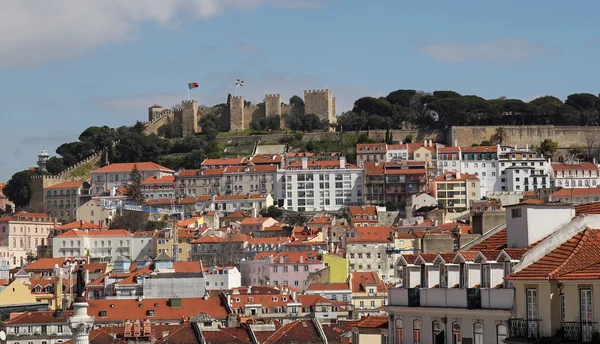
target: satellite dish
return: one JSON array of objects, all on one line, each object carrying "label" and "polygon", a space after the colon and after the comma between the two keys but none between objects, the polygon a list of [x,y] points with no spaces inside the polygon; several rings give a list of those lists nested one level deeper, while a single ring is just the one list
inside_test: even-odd
[{"label": "satellite dish", "polygon": [[5,339],[6,341],[6,335],[5,331],[0,331],[0,340],[4,341]]}]

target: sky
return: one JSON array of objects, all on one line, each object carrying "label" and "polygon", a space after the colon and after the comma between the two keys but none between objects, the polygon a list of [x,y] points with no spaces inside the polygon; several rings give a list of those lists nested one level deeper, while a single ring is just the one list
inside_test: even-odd
[{"label": "sky", "polygon": [[85,128],[96,125],[121,126],[147,119],[147,108],[155,103],[169,108],[187,98],[187,82],[198,82],[200,87],[191,91],[191,97],[206,105],[225,102],[228,93],[234,93],[234,81],[237,77],[246,81],[238,93],[253,102],[260,102],[265,94],[280,93],[284,100],[307,89],[331,89],[336,97],[338,112],[350,110],[354,101],[363,96],[384,96],[396,89],[449,90],[491,98],[504,96],[528,101],[542,95],[554,95],[562,99],[572,93],[585,92],[598,94],[600,35],[596,15],[600,10],[600,1],[529,0],[482,1],[478,0],[445,1],[355,0],[92,0],[80,1],[47,0],[3,0],[0,15],[0,133],[0,182],[8,180],[13,173],[34,165],[42,147],[54,156],[57,145],[75,140]]}]

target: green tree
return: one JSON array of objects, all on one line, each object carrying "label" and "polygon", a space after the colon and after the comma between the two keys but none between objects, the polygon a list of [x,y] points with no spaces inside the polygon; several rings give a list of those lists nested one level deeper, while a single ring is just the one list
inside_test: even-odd
[{"label": "green tree", "polygon": [[64,165],[63,160],[62,158],[56,157],[52,157],[48,159],[46,166],[47,172],[54,175],[58,174],[67,168],[68,167]]},{"label": "green tree", "polygon": [[144,229],[147,221],[147,216],[144,212],[128,211],[123,211],[122,214],[116,216],[112,221],[110,225],[110,229],[125,229],[134,232]]},{"label": "green tree", "polygon": [[219,132],[220,125],[219,120],[215,114],[210,113],[204,116],[200,119],[200,126],[202,130],[203,135],[206,141],[211,141],[215,140]]},{"label": "green tree", "polygon": [[539,152],[545,156],[551,158],[558,149],[558,142],[553,141],[550,139],[546,139],[540,143]]},{"label": "green tree", "polygon": [[126,191],[125,196],[128,201],[136,202],[140,204],[144,202],[144,198],[142,182],[142,178],[141,174],[137,168],[137,165],[135,165],[129,175],[129,182],[126,187]]},{"label": "green tree", "polygon": [[293,95],[289,100],[289,104],[292,106],[304,106],[304,102],[303,99],[296,95]]},{"label": "green tree", "polygon": [[267,208],[263,208],[260,212],[260,215],[264,217],[270,217],[279,221],[282,219],[283,215],[283,211],[275,205],[272,205]]},{"label": "green tree", "polygon": [[25,170],[15,173],[7,183],[3,190],[4,195],[6,195],[10,201],[14,203],[17,208],[22,208],[28,206],[31,196],[31,191],[29,183],[31,177],[39,174],[34,171],[29,170]]},{"label": "green tree", "polygon": [[167,123],[158,128],[157,132],[158,136],[164,137],[169,139],[174,138],[182,137],[183,132],[183,128],[181,124],[169,118],[167,118]]},{"label": "green tree", "polygon": [[329,122],[326,120],[321,120],[317,115],[313,114],[305,114],[301,113],[299,114],[288,115],[286,118],[286,126],[293,130],[297,130],[307,132],[312,132],[316,130],[325,130],[329,128]]},{"label": "green tree", "polygon": [[413,136],[409,134],[410,135],[407,135],[403,141],[404,145],[405,144],[413,143]]},{"label": "green tree", "polygon": [[94,149],[97,151],[104,150],[112,145],[116,138],[116,134],[115,130],[107,126],[97,127],[99,126],[92,126],[83,131],[80,135],[78,139],[82,142],[88,142],[94,145]]}]

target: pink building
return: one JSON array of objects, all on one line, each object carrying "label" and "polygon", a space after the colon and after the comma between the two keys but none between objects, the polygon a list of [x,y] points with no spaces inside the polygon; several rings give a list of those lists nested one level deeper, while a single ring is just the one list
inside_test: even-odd
[{"label": "pink building", "polygon": [[242,284],[247,286],[256,285],[271,285],[276,286],[283,285],[287,285],[294,288],[301,289],[308,285],[307,279],[310,274],[324,269],[324,264],[320,258],[318,251],[299,251],[297,252],[261,252],[256,254],[252,260],[241,261]]},{"label": "pink building", "polygon": [[45,246],[48,242],[48,237],[52,228],[56,227],[56,222],[46,214],[20,212],[10,216],[0,217],[0,255],[7,259],[11,268],[24,266],[26,262],[28,254],[37,256],[38,246]]}]

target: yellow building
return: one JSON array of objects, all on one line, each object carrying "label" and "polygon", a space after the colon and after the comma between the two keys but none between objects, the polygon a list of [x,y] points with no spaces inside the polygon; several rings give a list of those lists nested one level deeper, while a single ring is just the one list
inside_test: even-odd
[{"label": "yellow building", "polygon": [[388,343],[388,316],[373,316],[369,315],[359,320],[352,322],[350,325],[352,329],[352,343],[363,344],[375,344]]},{"label": "yellow building", "polygon": [[33,304],[37,303],[36,297],[31,291],[29,285],[25,283],[28,280],[20,279],[16,279],[10,284],[4,288],[0,292],[0,306],[14,305],[29,304]]},{"label": "yellow building", "polygon": [[481,199],[480,188],[480,182],[477,176],[473,174],[466,174],[458,172],[447,172],[435,178],[432,184],[432,196],[437,198],[443,208],[456,211],[463,211],[469,209],[472,201],[476,201]]},{"label": "yellow building", "polygon": [[[173,248],[172,230],[163,230],[154,236],[154,248],[153,253],[155,258],[156,257],[163,253],[172,258]],[[191,242],[197,238],[197,236],[184,229],[178,229],[178,261],[190,261],[191,259],[190,253],[192,248]]]},{"label": "yellow building", "polygon": [[341,257],[336,255],[328,254],[323,254],[322,259],[326,268],[328,267],[330,271],[329,276],[329,283],[345,283],[348,279],[348,269],[349,267],[347,258]]},{"label": "yellow building", "polygon": [[376,272],[352,272],[349,276],[349,282],[352,292],[352,306],[361,314],[367,314],[370,312],[378,312],[379,308],[386,305],[387,295],[387,287]]}]

